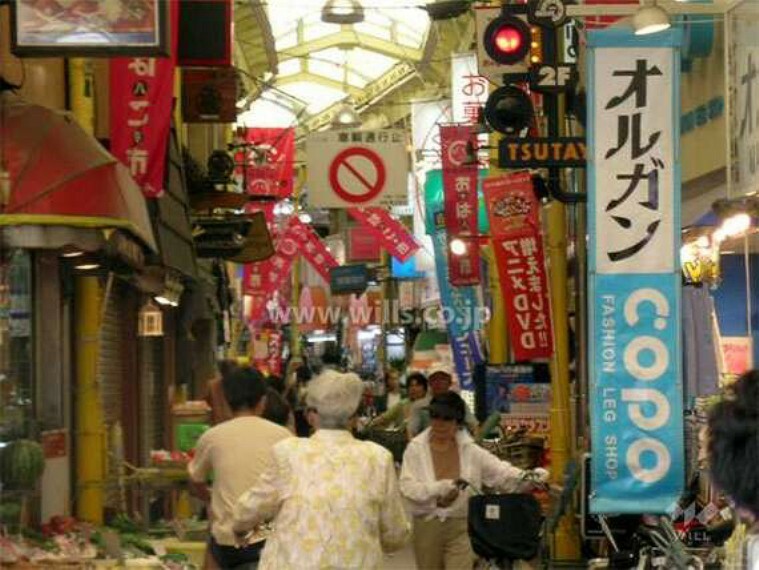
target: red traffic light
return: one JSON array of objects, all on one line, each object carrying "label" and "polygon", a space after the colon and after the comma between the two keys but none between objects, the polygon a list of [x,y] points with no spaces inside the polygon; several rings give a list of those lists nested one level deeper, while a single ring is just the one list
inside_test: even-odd
[{"label": "red traffic light", "polygon": [[494,39],[495,47],[501,52],[508,54],[518,53],[524,40],[520,33],[516,28],[507,25],[497,30],[495,34]]},{"label": "red traffic light", "polygon": [[520,62],[529,54],[531,42],[531,29],[522,19],[509,15],[503,15],[490,22],[485,31],[483,39],[485,50],[492,59],[498,63],[508,65]]}]

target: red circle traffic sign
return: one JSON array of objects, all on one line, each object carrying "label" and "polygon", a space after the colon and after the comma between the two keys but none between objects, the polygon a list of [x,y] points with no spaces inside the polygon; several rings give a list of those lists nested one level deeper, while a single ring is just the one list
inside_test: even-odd
[{"label": "red circle traffic sign", "polygon": [[[341,151],[333,160],[329,169],[329,179],[330,185],[337,195],[346,202],[355,203],[367,203],[379,195],[384,188],[387,175],[384,163],[377,153],[369,149],[361,147],[353,147]],[[367,191],[360,193],[355,193],[349,190],[340,179],[341,172],[346,176],[353,178],[359,187],[363,188]],[[366,177],[369,170],[374,171],[375,177]],[[356,167],[359,163],[364,163],[363,172]],[[374,182],[369,178],[374,178]]]}]

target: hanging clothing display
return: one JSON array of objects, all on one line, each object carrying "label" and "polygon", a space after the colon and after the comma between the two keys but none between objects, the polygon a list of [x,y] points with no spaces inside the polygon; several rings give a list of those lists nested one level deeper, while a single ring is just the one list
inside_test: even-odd
[{"label": "hanging clothing display", "polygon": [[718,389],[719,379],[713,326],[714,302],[706,287],[686,285],[682,289],[682,323],[683,345],[683,373],[685,405],[691,409],[696,398],[716,393]]}]

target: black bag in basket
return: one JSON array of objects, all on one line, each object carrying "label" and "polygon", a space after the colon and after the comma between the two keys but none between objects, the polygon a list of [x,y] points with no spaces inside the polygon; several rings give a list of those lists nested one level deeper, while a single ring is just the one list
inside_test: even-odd
[{"label": "black bag in basket", "polygon": [[486,494],[470,497],[468,507],[468,529],[473,550],[478,556],[489,559],[506,560],[530,560],[539,553],[542,518],[540,504],[531,494]]}]

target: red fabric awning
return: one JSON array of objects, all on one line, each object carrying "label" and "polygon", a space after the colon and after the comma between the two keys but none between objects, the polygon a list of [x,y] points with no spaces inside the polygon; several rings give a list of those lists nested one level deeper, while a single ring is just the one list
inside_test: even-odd
[{"label": "red fabric awning", "polygon": [[82,129],[71,116],[26,102],[11,93],[2,93],[0,97],[0,166],[10,173],[10,194],[7,204],[0,214],[0,225],[59,225],[81,227],[121,228],[130,232],[152,250],[157,250],[145,199],[126,168],[101,146],[97,140]]}]

